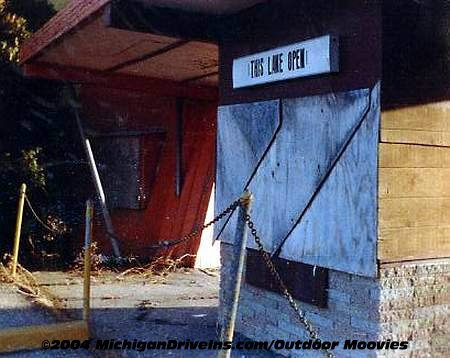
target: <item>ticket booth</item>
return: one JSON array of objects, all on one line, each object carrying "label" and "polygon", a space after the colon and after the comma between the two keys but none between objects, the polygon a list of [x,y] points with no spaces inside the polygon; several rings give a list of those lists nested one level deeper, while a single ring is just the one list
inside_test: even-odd
[{"label": "ticket booth", "polygon": [[[215,180],[215,210],[218,215],[247,189],[255,195],[251,215],[264,248],[320,339],[341,342],[332,353],[345,358],[354,354],[344,348],[344,341],[384,342],[389,348],[361,351],[361,356],[401,355],[424,356],[447,356],[449,331],[448,295],[450,268],[450,205],[447,181],[450,168],[449,105],[449,36],[450,9],[446,1],[343,1],[333,0],[227,1],[101,0],[88,2],[74,1],[26,45],[22,59],[27,74],[80,83],[81,112],[102,162],[114,175],[103,174],[105,184],[115,193],[110,202],[113,221],[129,251],[143,251],[167,237],[176,237],[203,222],[211,188]],[[241,290],[236,331],[257,341],[310,339],[307,331],[277,288],[254,243],[249,236],[244,283]],[[238,259],[235,255],[237,212],[214,227],[215,235],[221,242],[221,274],[219,324],[224,325],[232,303],[232,264]],[[283,355],[317,357],[320,352],[279,350]]]},{"label": "ticket booth", "polygon": [[[253,193],[252,220],[266,252],[270,254],[282,278],[321,340],[341,342],[332,352],[338,357],[356,356],[344,344],[345,340],[369,342],[405,341],[406,349],[360,350],[357,356],[445,356],[448,351],[448,305],[450,238],[447,228],[450,216],[445,179],[450,157],[446,133],[448,128],[449,49],[448,26],[450,14],[446,1],[421,2],[407,1],[279,1],[262,4],[230,18],[220,46],[220,98],[217,133],[216,209],[218,213],[246,188]],[[257,341],[270,339],[307,340],[311,337],[279,289],[250,235],[248,239],[245,279],[239,302],[237,331]],[[222,273],[220,322],[223,326],[232,303],[233,263],[237,259],[235,246],[238,214],[234,213],[227,223],[216,226],[216,234],[221,240]],[[287,356],[322,357],[321,351],[284,349],[276,351]]]}]

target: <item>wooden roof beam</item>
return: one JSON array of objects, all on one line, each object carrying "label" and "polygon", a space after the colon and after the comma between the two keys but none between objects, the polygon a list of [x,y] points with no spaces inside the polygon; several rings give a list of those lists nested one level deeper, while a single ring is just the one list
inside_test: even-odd
[{"label": "wooden roof beam", "polygon": [[104,72],[113,72],[118,71],[126,67],[131,66],[158,56],[180,47],[188,43],[189,41],[184,40],[180,40],[176,42],[160,49],[155,51],[130,59],[118,64],[104,70]]},{"label": "wooden roof beam", "polygon": [[82,68],[62,66],[40,62],[36,62],[33,64],[26,64],[22,66],[25,75],[60,81],[66,81],[80,84],[122,89],[147,93],[154,93],[159,96],[190,98],[212,101],[218,101],[218,89],[215,87],[208,87],[192,85],[177,82],[164,79],[159,79],[129,75],[114,73],[105,73],[101,71],[95,71]]}]

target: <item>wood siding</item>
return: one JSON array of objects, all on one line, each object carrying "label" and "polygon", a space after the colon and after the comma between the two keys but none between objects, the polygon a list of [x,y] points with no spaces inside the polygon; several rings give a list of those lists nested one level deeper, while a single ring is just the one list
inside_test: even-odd
[{"label": "wood siding", "polygon": [[[148,195],[146,205],[139,210],[135,210],[119,207],[110,210],[116,234],[120,239],[119,244],[124,255],[138,256],[143,258],[165,256],[180,257],[186,253],[195,254],[200,243],[199,237],[184,244],[176,246],[169,250],[155,248],[159,241],[176,240],[203,224],[214,179],[216,115],[217,104],[213,102],[191,101],[186,100],[183,112],[184,129],[183,138],[183,174],[184,180],[180,196],[176,195],[175,183],[176,171],[176,98],[160,97],[140,92],[127,91],[102,87],[83,86],[80,91],[83,121],[86,129],[98,133],[145,131],[154,128],[162,128],[166,132],[154,175],[145,171],[149,165],[155,166],[150,162],[139,163],[139,186],[147,185]],[[104,231],[103,222],[99,216],[94,229],[94,234],[101,248],[108,253],[110,246]],[[154,146],[147,134],[143,140],[140,151],[145,161],[145,151],[154,152]],[[114,194],[106,191],[107,200]],[[125,193],[128,189],[120,188]],[[86,190],[92,187],[87,184]],[[193,258],[189,263],[193,265]]]},{"label": "wood siding", "polygon": [[439,102],[389,110],[382,113],[379,158],[379,234],[378,257],[381,262],[403,261],[408,260],[450,257],[450,106],[450,102]]}]

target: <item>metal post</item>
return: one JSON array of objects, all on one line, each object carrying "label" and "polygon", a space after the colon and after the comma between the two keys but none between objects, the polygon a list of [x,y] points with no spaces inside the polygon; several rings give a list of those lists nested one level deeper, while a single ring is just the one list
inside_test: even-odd
[{"label": "metal post", "polygon": [[[231,276],[235,278],[235,283],[232,295],[232,305],[227,317],[225,319],[225,323],[222,329],[221,338],[222,341],[232,342],[234,335],[235,324],[236,320],[240,293],[246,255],[246,249],[248,232],[248,228],[245,221],[245,216],[250,214],[253,197],[250,192],[246,191],[241,199],[241,205],[238,211],[238,220],[234,245],[233,257],[238,259],[232,263]],[[218,356],[220,358],[228,358],[231,354],[231,349],[227,350],[220,350]]]},{"label": "metal post", "polygon": [[19,200],[18,205],[16,222],[14,242],[13,253],[13,257],[12,274],[13,278],[16,274],[17,267],[20,242],[21,231],[23,214],[23,210],[25,198],[26,190],[26,184],[23,183],[20,188]]},{"label": "metal post", "polygon": [[92,239],[93,213],[93,204],[91,200],[86,201],[85,227],[84,257],[84,273],[83,296],[83,319],[87,322],[89,321],[90,307],[90,284],[91,262],[91,254],[90,250]]}]

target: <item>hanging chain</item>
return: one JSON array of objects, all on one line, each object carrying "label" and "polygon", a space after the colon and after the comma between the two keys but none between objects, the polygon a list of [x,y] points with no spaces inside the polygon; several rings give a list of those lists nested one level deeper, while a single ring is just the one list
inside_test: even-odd
[{"label": "hanging chain", "polygon": [[25,193],[25,200],[29,208],[37,222],[47,230],[51,232],[52,234],[57,235],[60,233],[46,224],[39,216],[36,212],[31,203],[27,195]]},{"label": "hanging chain", "polygon": [[212,225],[220,221],[227,216],[233,212],[241,203],[241,199],[239,198],[213,219],[199,228],[196,228],[188,234],[184,236],[180,239],[175,241],[163,241],[158,243],[157,247],[169,248],[180,244],[190,240],[194,238],[199,235],[202,231],[206,229]]},{"label": "hanging chain", "polygon": [[[284,297],[285,297],[296,314],[300,322],[305,328],[311,338],[315,340],[319,340],[318,333],[306,317],[305,312],[300,309],[287,287],[280,276],[270,256],[264,249],[261,239],[258,234],[250,215],[246,214],[244,219],[257,246],[258,250],[262,257],[265,264],[269,270],[272,276],[275,280]],[[245,205],[249,197],[243,196],[235,201],[212,220],[204,225],[199,229],[195,229],[177,241],[163,241],[158,243],[157,247],[169,248],[180,244],[190,240],[197,236],[205,229],[221,220],[233,212],[238,206]],[[328,350],[324,350],[327,358],[332,358],[334,357],[333,353]]]},{"label": "hanging chain", "polygon": [[[306,317],[305,312],[301,310],[288,290],[287,286],[286,286],[275,267],[275,266],[268,253],[264,249],[261,239],[258,234],[253,221],[251,219],[250,215],[246,214],[244,217],[244,219],[257,246],[258,250],[262,257],[265,264],[269,270],[272,276],[275,280],[284,297],[285,297],[294,311],[295,311],[300,322],[305,328],[311,338],[315,340],[319,338],[317,332],[309,321]],[[328,358],[332,358],[334,354],[327,350],[325,350],[325,353]]]}]

